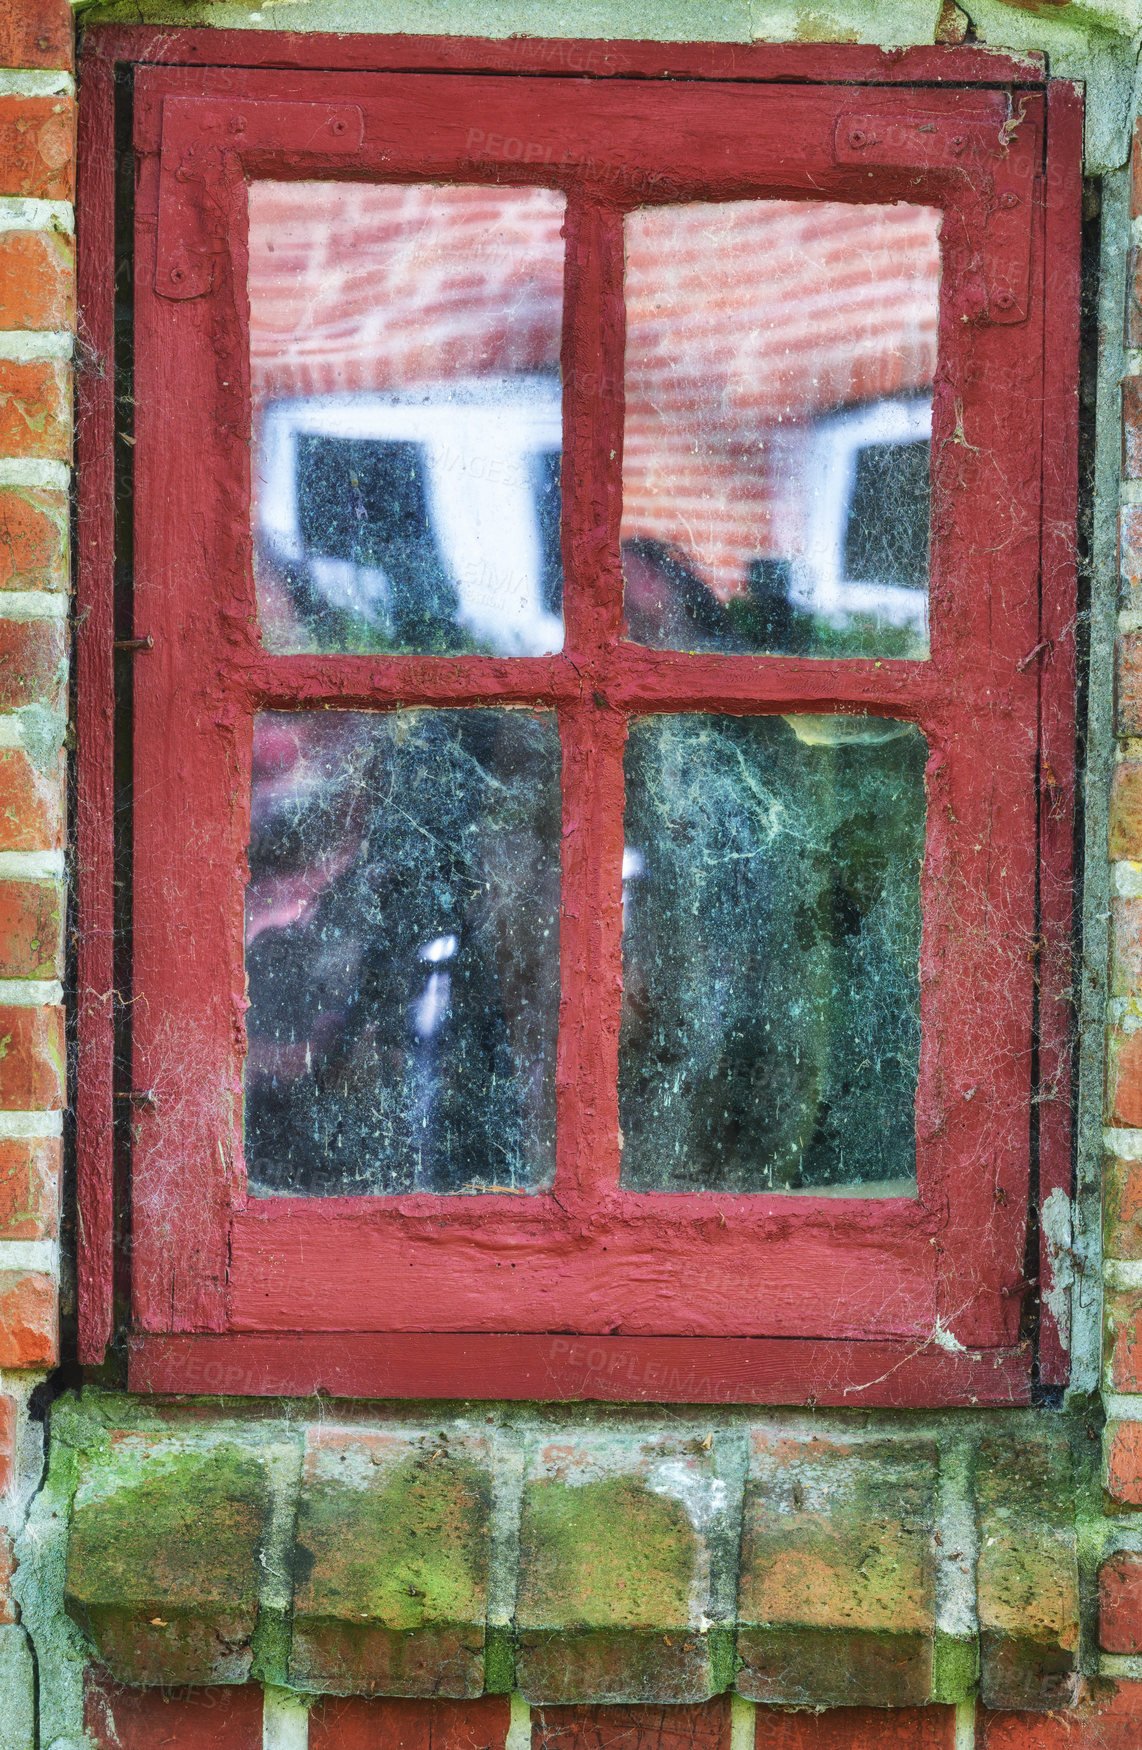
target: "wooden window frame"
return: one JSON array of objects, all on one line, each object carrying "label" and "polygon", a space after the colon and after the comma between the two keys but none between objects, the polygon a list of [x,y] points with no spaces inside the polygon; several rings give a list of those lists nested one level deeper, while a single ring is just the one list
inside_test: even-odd
[{"label": "wooden window frame", "polygon": [[[1066,1376],[1065,1338],[1042,1303],[1036,1352],[1021,1330],[1029,1198],[1071,1188],[1068,1001],[1072,848],[1080,97],[1031,59],[970,50],[869,50],[325,37],[110,30],[87,33],[81,95],[80,266],[87,336],[100,367],[81,376],[79,638],[80,1061],[78,1087],[81,1361],[97,1364],[111,1335],[114,1278],[113,1135],[114,376],[112,151],[116,68],[134,66],[136,206],[133,626],[134,799],[133,1082],[118,1091],[133,1102],[129,1380],[133,1390],[392,1396],[904,1404],[1013,1403]],[[307,704],[389,709],[397,705],[529,704],[557,709],[563,741],[564,833],[556,1190],[532,1196],[245,1199],[240,1172],[243,810],[253,711]],[[568,191],[564,364],[565,653],[549,658],[271,656],[258,644],[249,551],[249,413],[241,181],[245,174],[539,181]],[[624,714],[689,708],[738,712],[869,710],[915,719],[929,738],[917,1200],[644,1194],[618,1191],[617,1061]],[[621,204],[641,205],[649,188],[674,199],[807,193],[939,203],[957,222],[945,225],[935,429],[931,661],[706,656],[647,650],[620,642]],[[1017,504],[1002,545],[969,538]],[[489,113],[509,148],[487,146]]]}]

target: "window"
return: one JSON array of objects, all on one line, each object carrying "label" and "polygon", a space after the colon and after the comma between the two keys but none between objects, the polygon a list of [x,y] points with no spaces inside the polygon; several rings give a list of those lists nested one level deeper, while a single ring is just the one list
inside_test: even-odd
[{"label": "window", "polygon": [[136,72],[133,685],[132,1380],[139,1388],[853,1402],[1020,1401],[1033,1359],[1022,1323],[1032,1188],[1069,1182],[1062,991],[1069,847],[1069,618],[1073,346],[1044,356],[1051,309],[1074,291],[1074,103],[1053,89],[969,83],[994,64],[957,56],[954,87],[832,84],[739,70],[730,78],[504,76],[488,46],[486,71],[335,72],[146,66]]}]

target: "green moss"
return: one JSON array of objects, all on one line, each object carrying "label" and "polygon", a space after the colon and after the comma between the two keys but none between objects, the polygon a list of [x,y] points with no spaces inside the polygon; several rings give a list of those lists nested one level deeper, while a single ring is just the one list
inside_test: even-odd
[{"label": "green moss", "polygon": [[634,1476],[616,1476],[574,1487],[552,1479],[533,1482],[525,1492],[521,1522],[519,1620],[527,1625],[623,1629],[689,1627],[690,1596],[697,1560],[697,1540],[683,1505],[669,1497],[648,1491]]}]

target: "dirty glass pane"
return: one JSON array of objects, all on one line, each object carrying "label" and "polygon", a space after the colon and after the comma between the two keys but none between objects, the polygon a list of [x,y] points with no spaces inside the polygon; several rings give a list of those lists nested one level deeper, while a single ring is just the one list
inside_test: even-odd
[{"label": "dirty glass pane", "polygon": [[539,188],[254,182],[249,189],[249,289],[254,447],[253,470],[254,567],[263,640],[275,652],[394,651],[536,655],[562,648],[562,581],[559,544],[563,194]]},{"label": "dirty glass pane", "polygon": [[696,714],[646,717],[632,721],[625,761],[626,810],[623,894],[624,1000],[620,1053],[622,1183],[637,1190],[906,1194],[915,1192],[914,1110],[919,1046],[920,875],[925,829],[925,738],[911,723],[872,717],[737,717]]},{"label": "dirty glass pane", "polygon": [[244,1152],[253,1193],[332,1194],[535,1190],[549,1183],[554,1169],[554,1061],[559,992],[560,750],[554,714],[511,710],[459,709],[376,713],[316,710],[260,713],[255,719],[253,802],[246,905],[247,1031]]},{"label": "dirty glass pane", "polygon": [[939,213],[923,206],[758,200],[666,206],[636,211],[625,218],[627,334],[622,536],[628,637],[649,647],[820,655],[928,657],[927,621],[931,396],[936,358],[939,278]]}]

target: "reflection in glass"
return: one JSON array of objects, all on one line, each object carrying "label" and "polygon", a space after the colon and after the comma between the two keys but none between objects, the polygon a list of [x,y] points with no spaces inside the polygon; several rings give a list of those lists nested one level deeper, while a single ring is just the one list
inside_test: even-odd
[{"label": "reflection in glass", "polygon": [[622,1184],[637,1190],[757,1192],[836,1190],[905,1194],[915,1191],[914,1107],[919,1049],[920,876],[925,829],[925,737],[912,723],[871,717],[737,717],[694,714],[633,719],[625,758],[624,1003],[620,1050]]},{"label": "reflection in glass", "polygon": [[758,200],[639,209],[625,218],[627,324],[623,547],[628,637],[651,647],[795,654],[928,657],[929,455],[939,293],[939,213],[926,207]]},{"label": "reflection in glass", "polygon": [[310,1194],[538,1190],[554,1171],[554,1057],[559,995],[560,750],[554,715],[517,710],[457,709],[382,714],[323,710],[260,713],[255,720],[254,778],[246,921],[248,1051],[245,1074],[245,1152],[251,1192]]},{"label": "reflection in glass", "polygon": [[564,195],[546,189],[254,182],[249,191],[251,360],[254,413],[254,566],[263,639],[273,651],[401,651],[535,655],[562,648],[559,493]]}]

